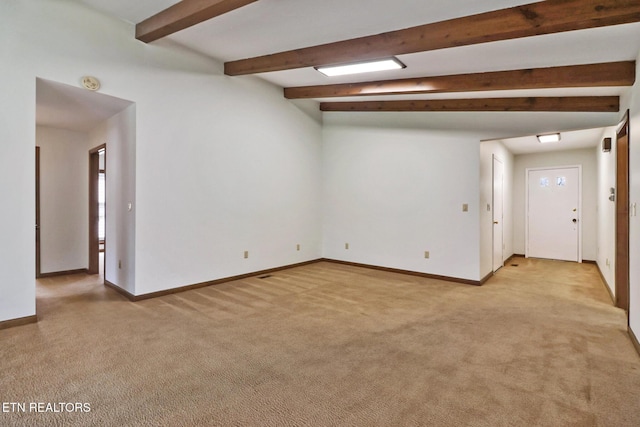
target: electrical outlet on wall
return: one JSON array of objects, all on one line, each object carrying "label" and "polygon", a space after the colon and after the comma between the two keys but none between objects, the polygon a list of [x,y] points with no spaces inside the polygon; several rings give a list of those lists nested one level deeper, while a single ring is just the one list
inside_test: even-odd
[{"label": "electrical outlet on wall", "polygon": [[430,258],[430,253],[429,251],[425,251],[424,254],[424,258],[426,259]]},{"label": "electrical outlet on wall", "polygon": [[296,246],[296,250],[299,251],[300,251],[300,244],[297,244]]},{"label": "electrical outlet on wall", "polygon": [[349,248],[349,243],[345,243],[345,249],[348,250]]},{"label": "electrical outlet on wall", "polygon": [[249,252],[248,251],[244,251],[244,257],[246,260],[249,256]]}]

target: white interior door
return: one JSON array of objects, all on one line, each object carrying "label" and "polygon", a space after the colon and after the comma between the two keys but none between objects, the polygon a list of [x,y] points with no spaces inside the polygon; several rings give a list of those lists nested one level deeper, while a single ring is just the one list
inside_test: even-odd
[{"label": "white interior door", "polygon": [[504,217],[503,212],[503,200],[504,178],[504,166],[501,161],[494,157],[493,160],[493,271],[495,272],[504,265],[504,250],[503,233],[504,229],[503,222]]},{"label": "white interior door", "polygon": [[527,257],[544,258],[580,262],[580,208],[581,170],[579,166],[562,168],[532,169],[527,171],[527,253]]}]

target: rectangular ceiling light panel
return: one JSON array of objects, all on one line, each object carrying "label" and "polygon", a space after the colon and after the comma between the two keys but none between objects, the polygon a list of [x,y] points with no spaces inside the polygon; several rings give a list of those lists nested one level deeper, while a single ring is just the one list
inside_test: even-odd
[{"label": "rectangular ceiling light panel", "polygon": [[553,134],[541,135],[537,135],[537,137],[540,143],[550,143],[559,142],[560,140],[560,135],[559,133],[555,133]]},{"label": "rectangular ceiling light panel", "polygon": [[346,64],[327,66],[323,66],[315,67],[316,70],[329,77],[363,73],[400,69],[407,67],[396,58],[392,57],[386,59]]}]

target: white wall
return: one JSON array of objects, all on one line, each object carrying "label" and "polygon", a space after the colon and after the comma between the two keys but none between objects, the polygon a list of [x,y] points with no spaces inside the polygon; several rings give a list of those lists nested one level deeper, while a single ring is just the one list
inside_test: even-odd
[{"label": "white wall", "polygon": [[40,225],[41,245],[41,273],[49,273],[87,268],[88,260],[88,157],[87,148],[88,134],[42,126],[36,126],[36,145],[40,147],[40,195],[41,217]]},{"label": "white wall", "polygon": [[[313,259],[323,256],[476,280],[481,278],[479,141],[519,133],[536,133],[536,116],[573,129],[609,119],[551,113],[524,115],[485,113],[384,115],[388,121],[380,125],[380,115],[349,114],[340,117],[352,124],[346,127],[330,120],[325,132],[326,144],[322,151],[322,123],[306,104],[284,100],[281,89],[250,77],[233,78],[222,75],[222,64],[172,45],[168,40],[145,44],[135,40],[133,25],[110,18],[73,1],[7,0],[0,2],[0,61],[0,77],[6,82],[0,102],[0,193],[7,208],[0,210],[0,321],[35,314],[34,245],[34,192],[35,77],[77,86],[81,75],[95,75],[103,82],[100,92],[135,102],[135,192],[129,186],[131,180],[123,178],[122,202],[134,199],[133,213],[123,213],[121,205],[114,216],[129,233],[122,243],[123,272],[107,273],[133,294],[141,294]],[[633,143],[638,137],[640,102],[636,83],[632,109],[632,153],[636,171],[640,170],[640,149]],[[632,272],[632,306],[637,307],[640,271]],[[640,200],[640,178],[632,183],[632,199]],[[640,242],[639,225],[632,220],[632,242]],[[325,202],[326,221],[321,221],[321,201]],[[632,254],[638,261],[640,247],[633,247]],[[470,212],[462,213],[461,204],[469,203]],[[321,244],[322,225],[326,236],[324,250]],[[431,250],[431,259],[424,260],[423,251]],[[342,252],[346,241],[352,245],[348,253]],[[321,173],[326,179],[321,198]],[[640,317],[631,317],[640,330]],[[251,254],[247,260],[242,255],[246,249]]]},{"label": "white wall", "polygon": [[[135,189],[136,131],[136,106],[133,104],[96,127],[90,134],[90,148],[94,148],[106,143],[106,172],[105,253],[105,279],[133,294],[135,290],[135,213],[134,209],[136,205]],[[131,210],[128,209],[131,202]]]},{"label": "white wall", "polygon": [[[0,209],[0,245],[0,321],[35,315],[35,199],[34,195],[35,181],[35,108],[33,102],[35,98],[35,81],[31,81],[31,85],[25,85],[20,92],[16,84],[4,84],[3,95],[0,99],[0,193],[2,197],[2,209]],[[19,81],[21,77],[9,67],[1,66],[0,75],[7,82]],[[9,43],[2,42],[0,46],[0,62],[7,64],[10,59],[4,55],[3,47]],[[0,40],[5,40],[9,38],[5,33],[4,25],[0,25]],[[13,102],[2,102],[10,98]],[[4,3],[0,3],[1,10]]]},{"label": "white wall", "polygon": [[[630,203],[640,207],[640,83],[637,79],[632,89],[631,97],[621,105],[628,105],[630,110],[630,135],[629,139],[630,147]],[[636,337],[640,338],[640,218],[636,215],[630,218],[630,326],[635,333]],[[640,55],[636,61],[637,66],[636,75],[640,75]]]},{"label": "white wall", "polygon": [[[319,201],[321,148],[321,125],[284,99],[281,90],[252,79],[197,77],[184,83],[186,93],[172,95],[171,104],[163,108],[162,96],[146,108],[138,103],[136,250],[136,290],[138,294],[316,259],[321,256],[321,225]],[[180,109],[175,104],[189,109],[190,114],[181,114],[180,126],[166,126]],[[249,259],[243,259],[244,251],[249,251]]]},{"label": "white wall", "polygon": [[615,246],[616,202],[609,200],[610,192],[610,188],[616,188],[616,126],[603,129],[601,140],[607,137],[612,138],[612,147],[610,152],[603,152],[600,143],[595,150],[597,161],[598,180],[597,199],[597,254],[596,261],[612,294],[615,295]]},{"label": "white wall", "polygon": [[[94,75],[102,81],[100,92],[136,102],[135,189],[135,282],[132,293],[141,294],[318,258],[321,254],[320,184],[321,122],[302,105],[285,100],[280,89],[253,77],[231,78],[224,75],[222,64],[164,41],[145,44],[134,39],[134,25],[105,16],[74,1],[7,0],[0,3],[0,63],[0,77],[11,84],[4,88],[0,103],[0,190],[9,209],[0,210],[0,231],[3,237],[0,247],[0,320],[32,315],[35,311],[34,248],[34,197],[24,197],[34,192],[35,77],[77,86],[82,75]],[[243,259],[243,250],[250,251],[249,259]],[[134,270],[126,271],[130,281]]]},{"label": "white wall", "polygon": [[572,150],[543,153],[518,155],[514,157],[513,217],[514,223],[514,252],[518,254],[525,254],[525,236],[526,218],[525,214],[526,194],[526,168],[532,168],[554,166],[563,166],[582,165],[582,259],[587,260],[596,260],[597,236],[597,195],[598,181],[596,153],[592,147],[587,149]]},{"label": "white wall", "polygon": [[0,5],[0,50],[0,76],[4,82],[11,82],[3,85],[3,93],[0,99],[0,191],[3,201],[3,207],[0,211],[0,305],[0,321],[35,315],[35,197],[30,197],[34,194],[35,182],[35,164],[34,157],[35,135],[35,78],[25,75],[22,67],[11,67],[6,65],[21,61],[24,56],[19,47],[25,30],[15,30],[24,22],[12,22],[14,11],[20,3],[3,1]]},{"label": "white wall", "polygon": [[[324,257],[329,258],[473,280],[480,280],[478,215],[479,195],[479,140],[471,134],[374,126],[347,126],[328,123],[325,116],[323,155]],[[464,213],[461,206],[466,203],[470,210]],[[426,250],[430,251],[430,259],[423,258]],[[349,249],[345,250],[345,243],[349,243]],[[377,121],[374,114],[370,120]]]},{"label": "white wall", "polygon": [[513,245],[513,179],[514,155],[499,141],[483,141],[480,145],[480,202],[479,206],[480,222],[480,276],[484,277],[493,271],[493,160],[494,156],[502,162],[504,166],[503,211],[503,240],[504,246],[503,255],[505,260],[514,254]]}]

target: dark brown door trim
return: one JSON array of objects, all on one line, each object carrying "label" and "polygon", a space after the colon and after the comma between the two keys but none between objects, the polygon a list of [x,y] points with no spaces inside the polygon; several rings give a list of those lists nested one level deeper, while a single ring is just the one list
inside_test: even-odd
[{"label": "dark brown door trim", "polygon": [[615,288],[616,306],[623,309],[628,313],[629,307],[629,112],[628,109],[617,131],[616,178],[617,197],[616,198],[616,249]]},{"label": "dark brown door trim", "polygon": [[41,278],[41,258],[40,235],[40,147],[36,146],[35,149],[35,220],[35,237],[36,241],[35,266],[35,272],[36,278]]},{"label": "dark brown door trim", "polygon": [[94,148],[89,151],[89,253],[88,274],[99,274],[99,211],[98,207],[99,199],[99,173],[100,169],[99,160],[99,152],[106,148],[106,143]]}]

